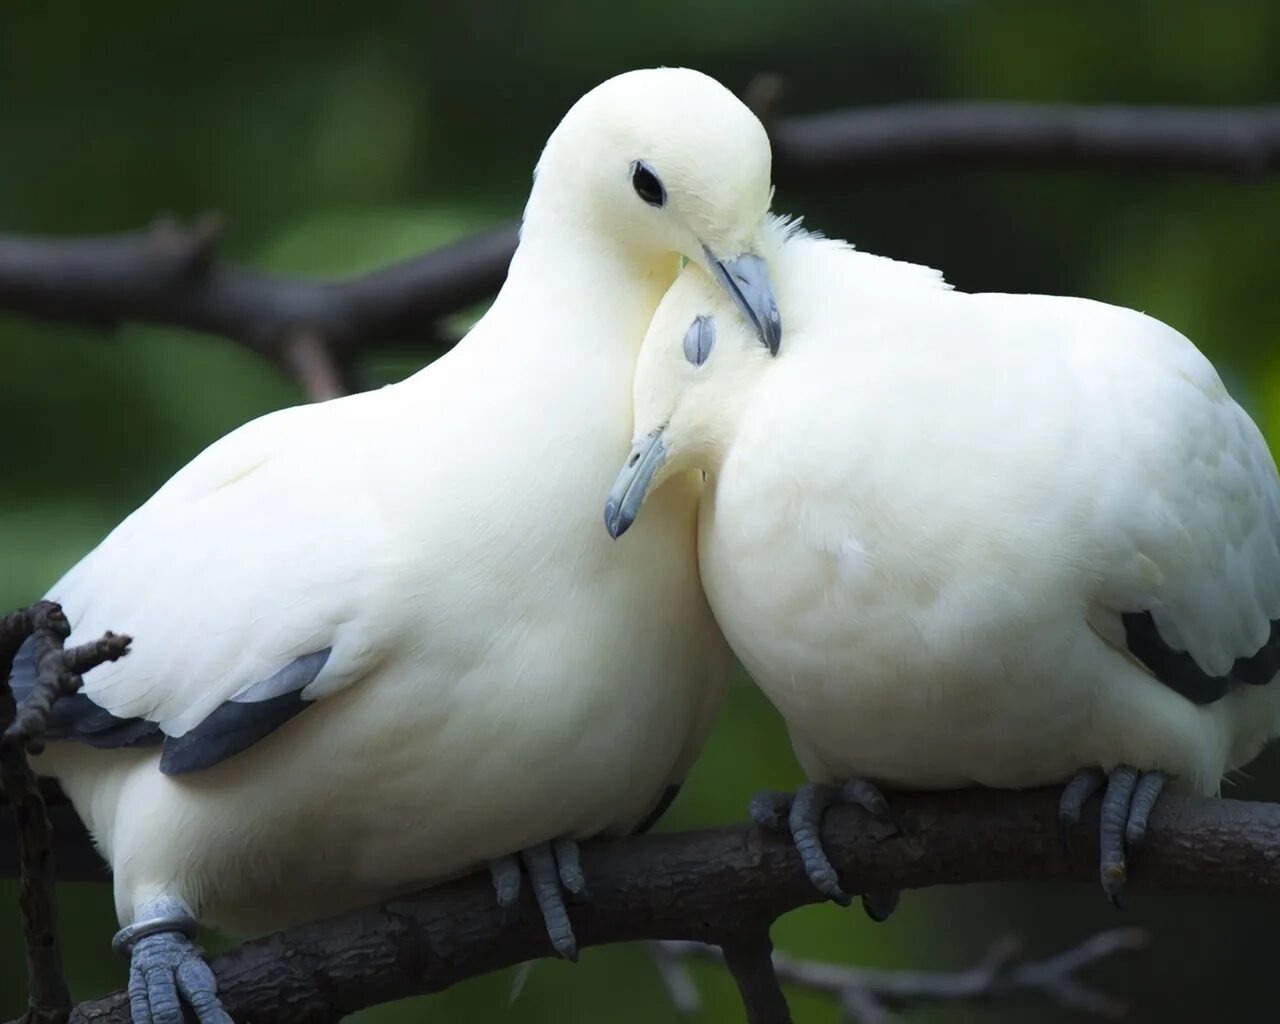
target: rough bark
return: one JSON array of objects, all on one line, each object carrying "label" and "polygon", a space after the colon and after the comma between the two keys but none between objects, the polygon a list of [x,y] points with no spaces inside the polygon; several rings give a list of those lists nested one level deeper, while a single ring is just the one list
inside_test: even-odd
[{"label": "rough bark", "polygon": [[[531,896],[522,906],[518,922],[504,928],[487,875],[477,875],[387,903],[247,943],[213,962],[226,1006],[238,1018],[314,1024],[387,1000],[440,990],[457,982],[531,959],[553,955]],[[793,908],[818,901],[789,842],[756,829],[733,828],[588,843],[582,854],[593,900],[570,911],[582,947],[647,939],[678,939],[729,945]],[[834,808],[823,833],[847,892],[993,881],[1071,879],[1087,883],[1081,897],[1096,900],[1100,919],[1113,914],[1097,887],[1097,801],[1091,803],[1068,854],[1058,839],[1055,791],[1007,792],[976,790],[956,793],[900,794],[893,803],[902,816],[902,833],[874,822],[854,808]],[[1260,898],[1280,895],[1280,806],[1167,796],[1153,813],[1149,842],[1133,856],[1133,886],[1252,892]],[[127,1022],[127,999],[118,993],[77,1007],[73,1021]]]}]

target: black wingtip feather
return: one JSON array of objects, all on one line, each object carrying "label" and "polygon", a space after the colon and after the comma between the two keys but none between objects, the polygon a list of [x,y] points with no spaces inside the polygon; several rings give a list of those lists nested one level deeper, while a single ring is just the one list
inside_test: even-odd
[{"label": "black wingtip feather", "polygon": [[1226,695],[1231,684],[1263,685],[1272,681],[1280,670],[1280,620],[1272,621],[1268,639],[1258,651],[1251,655],[1237,659],[1228,675],[1213,676],[1203,671],[1188,652],[1175,650],[1163,639],[1150,611],[1122,613],[1128,650],[1150,670],[1157,679],[1187,699],[1199,705],[1211,704]]},{"label": "black wingtip feather", "polygon": [[296,690],[266,700],[250,703],[226,702],[219,706],[194,729],[180,737],[169,737],[164,740],[160,764],[161,773],[172,776],[185,774],[208,768],[244,750],[277,729],[309,705]]}]

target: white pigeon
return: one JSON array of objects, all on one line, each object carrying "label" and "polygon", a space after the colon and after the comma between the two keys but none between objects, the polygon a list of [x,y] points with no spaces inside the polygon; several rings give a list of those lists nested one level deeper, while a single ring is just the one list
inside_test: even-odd
[{"label": "white pigeon", "polygon": [[[73,643],[111,629],[135,637],[129,657],[88,673],[82,694],[57,707],[54,743],[37,767],[58,777],[113,869],[121,948],[132,949],[131,993],[136,1024],[180,1020],[179,994],[205,1021],[222,1020],[210,974],[190,942],[197,921],[237,931],[257,931],[331,913],[494,862],[498,901],[509,908],[520,889],[519,850],[558,951],[576,952],[560,889],[582,890],[573,839],[637,830],[690,768],[723,696],[731,660],[699,585],[695,555],[697,478],[674,483],[655,503],[651,522],[621,554],[598,528],[598,509],[629,440],[631,372],[646,325],[684,257],[720,278],[764,342],[776,349],[781,327],[758,250],[771,197],[769,140],[756,117],[719,83],[693,70],[661,69],[621,74],[581,98],[551,136],[540,159],[508,278],[490,310],[457,347],[412,378],[372,393],[276,412],[238,429],[197,456],[48,591],[74,623]],[[30,683],[30,649],[14,678]]]},{"label": "white pigeon", "polygon": [[[855,251],[778,225],[769,264],[788,338],[776,359],[732,317],[731,308],[695,267],[682,274],[658,309],[636,366],[634,447],[606,504],[606,526],[615,537],[628,528],[643,503],[698,467],[710,476],[700,513],[700,573],[713,610],[734,651],[784,717],[809,783],[796,794],[787,822],[813,880],[830,898],[848,902],[821,848],[818,826],[824,806],[841,799],[883,814],[887,806],[877,788],[1026,787],[1069,782],[1060,807],[1065,831],[1108,776],[1102,812],[1101,869],[1104,889],[1115,901],[1125,881],[1125,845],[1138,843],[1163,782],[1193,794],[1215,794],[1225,773],[1250,761],[1280,727],[1280,653],[1280,493],[1274,462],[1257,427],[1228,394],[1212,365],[1186,338],[1148,315],[1080,298],[952,292],[936,272]],[[765,800],[752,808],[762,823],[786,811]]]}]

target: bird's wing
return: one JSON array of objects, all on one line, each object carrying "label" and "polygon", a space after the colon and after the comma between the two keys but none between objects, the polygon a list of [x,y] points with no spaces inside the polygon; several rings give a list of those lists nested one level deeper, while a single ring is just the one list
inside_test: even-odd
[{"label": "bird's wing", "polygon": [[1146,666],[1155,677],[1196,703],[1208,704],[1225,695],[1234,684],[1264,685],[1280,672],[1280,490],[1275,463],[1257,426],[1231,398],[1213,368],[1181,335],[1148,319],[1149,335],[1139,339],[1131,372],[1141,377],[1140,385],[1118,383],[1131,398],[1119,414],[1123,429],[1115,432],[1115,443],[1130,449],[1129,456],[1115,461],[1129,471],[1099,486],[1113,497],[1103,501],[1104,531],[1117,539],[1108,552],[1101,602],[1114,616],[1098,630]]},{"label": "bird's wing", "polygon": [[[163,741],[162,770],[175,774],[210,766],[256,742],[314,701],[359,679],[380,657],[382,624],[369,611],[381,605],[375,592],[383,579],[377,501],[362,483],[364,462],[357,438],[374,411],[356,407],[358,399],[284,410],[246,425],[211,446],[177,474],[49,590],[73,623],[72,643],[90,639],[109,629],[134,637],[128,657],[88,672],[82,694],[66,705],[53,723],[56,734],[103,747]],[[19,690],[31,686],[30,653],[25,651],[14,674]]]}]

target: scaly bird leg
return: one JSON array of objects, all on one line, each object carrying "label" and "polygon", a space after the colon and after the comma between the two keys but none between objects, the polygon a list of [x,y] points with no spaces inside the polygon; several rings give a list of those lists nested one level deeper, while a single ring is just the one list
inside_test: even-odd
[{"label": "scaly bird leg", "polygon": [[[821,822],[827,808],[837,804],[849,804],[860,807],[879,820],[884,821],[890,818],[888,803],[878,788],[866,779],[853,778],[839,788],[828,784],[808,782],[799,787],[794,797],[774,792],[763,792],[752,798],[748,813],[756,824],[774,831],[789,831],[811,883],[826,897],[842,906],[848,906],[852,899],[840,886],[836,872],[825,852],[821,839]],[[898,892],[890,890],[862,894],[864,911],[875,921],[884,921],[898,904]]]},{"label": "scaly bird leg", "polygon": [[182,901],[164,898],[143,906],[133,923],[121,929],[113,939],[112,948],[130,958],[128,990],[133,1024],[184,1024],[183,1003],[190,1007],[200,1024],[232,1024],[217,997],[216,979],[194,942],[199,924]]},{"label": "scaly bird leg", "polygon": [[580,864],[578,844],[572,840],[562,838],[550,843],[541,843],[522,851],[518,856],[510,855],[498,858],[490,864],[497,902],[504,914],[504,919],[509,920],[518,902],[523,875],[527,875],[553,947],[562,956],[572,961],[578,959],[578,950],[564,898],[565,891],[574,897],[588,898],[585,880]]},{"label": "scaly bird leg", "polygon": [[1097,769],[1083,769],[1065,786],[1059,805],[1059,818],[1064,846],[1069,847],[1067,840],[1069,830],[1078,822],[1084,802],[1106,784],[1100,816],[1100,873],[1102,888],[1114,906],[1120,907],[1127,880],[1126,849],[1139,846],[1145,837],[1149,816],[1166,782],[1166,775],[1159,771],[1141,772],[1130,765],[1119,765],[1107,775]]}]

